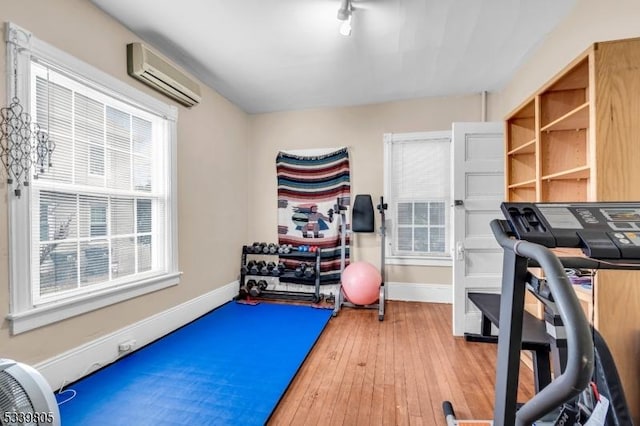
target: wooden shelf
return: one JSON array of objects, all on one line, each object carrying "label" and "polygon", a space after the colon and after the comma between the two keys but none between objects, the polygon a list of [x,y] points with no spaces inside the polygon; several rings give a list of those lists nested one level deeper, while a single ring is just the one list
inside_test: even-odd
[{"label": "wooden shelf", "polygon": [[536,139],[533,139],[513,149],[506,154],[508,155],[529,154],[535,153],[535,145]]},{"label": "wooden shelf", "polygon": [[530,180],[525,181],[509,184],[508,187],[509,189],[526,188],[535,188],[536,180],[537,179],[532,179]]},{"label": "wooden shelf", "polygon": [[535,100],[531,99],[517,109],[507,121],[506,125],[507,143],[506,150],[509,152],[516,152],[520,150],[528,150],[527,146],[536,139],[535,130],[536,126],[535,115]]},{"label": "wooden shelf", "polygon": [[510,188],[508,191],[508,197],[511,201],[516,202],[536,202],[536,187],[518,187],[516,188]]},{"label": "wooden shelf", "polygon": [[588,179],[590,176],[590,167],[585,165],[578,167],[543,176],[542,175],[542,180],[557,180],[580,179]]},{"label": "wooden shelf", "polygon": [[589,102],[585,102],[585,103],[576,108],[545,126],[541,128],[541,132],[580,129],[587,129],[589,126]]}]

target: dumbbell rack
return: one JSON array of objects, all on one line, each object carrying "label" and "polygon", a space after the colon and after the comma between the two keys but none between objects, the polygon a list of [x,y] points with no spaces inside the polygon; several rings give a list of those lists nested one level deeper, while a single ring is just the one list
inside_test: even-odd
[{"label": "dumbbell rack", "polygon": [[[248,246],[242,246],[241,267],[241,272],[239,284],[241,290],[245,288],[247,277],[249,276],[263,279],[267,277],[277,278],[281,283],[286,282],[298,284],[314,285],[314,292],[300,292],[276,290],[263,290],[258,297],[251,296],[252,298],[269,299],[300,300],[310,301],[314,303],[320,302],[324,296],[320,294],[320,267],[321,251],[319,248],[314,252],[306,252],[300,251],[295,248],[288,253],[256,253],[249,251]],[[285,269],[279,276],[255,274],[244,272],[247,262],[249,256],[263,257],[266,256],[276,256],[282,258],[307,258],[314,261],[314,276],[310,278],[304,276],[300,277],[295,275],[295,270],[291,269]]]}]

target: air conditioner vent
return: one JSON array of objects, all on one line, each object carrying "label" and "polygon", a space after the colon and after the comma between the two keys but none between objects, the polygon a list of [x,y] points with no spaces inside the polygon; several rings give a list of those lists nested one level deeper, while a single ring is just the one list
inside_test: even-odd
[{"label": "air conditioner vent", "polygon": [[141,43],[131,43],[127,45],[127,70],[129,75],[139,80],[160,92],[176,100],[185,106],[190,107],[198,104],[201,100],[201,94],[199,85],[192,79],[168,61],[157,54]]}]

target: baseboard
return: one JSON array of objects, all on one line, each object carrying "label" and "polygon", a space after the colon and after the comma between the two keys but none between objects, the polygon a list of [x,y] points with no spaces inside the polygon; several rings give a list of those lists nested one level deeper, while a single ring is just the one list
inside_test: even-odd
[{"label": "baseboard", "polygon": [[390,300],[427,302],[432,303],[452,303],[452,293],[453,289],[452,285],[438,284],[412,283],[394,282],[387,282],[387,298]]},{"label": "baseboard", "polygon": [[[135,350],[148,344],[205,314],[215,308],[233,299],[238,293],[238,282],[235,281],[203,295],[116,331],[53,357],[34,366],[47,380],[53,389],[58,389],[102,367],[111,363]],[[131,345],[131,350],[121,351],[118,346],[122,343],[127,343]]]}]

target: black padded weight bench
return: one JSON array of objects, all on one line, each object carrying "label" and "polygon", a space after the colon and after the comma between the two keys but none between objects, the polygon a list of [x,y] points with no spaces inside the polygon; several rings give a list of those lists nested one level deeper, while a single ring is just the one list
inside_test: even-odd
[{"label": "black padded weight bench", "polygon": [[[551,382],[551,364],[550,359],[551,345],[545,327],[545,321],[537,318],[525,311],[523,317],[522,344],[521,349],[531,351],[534,370],[534,378],[535,392],[537,393]],[[482,312],[481,334],[465,333],[464,336],[467,341],[498,344],[498,336],[491,334],[491,324],[499,328],[500,318],[500,294],[478,293],[468,293],[469,300]]]}]

